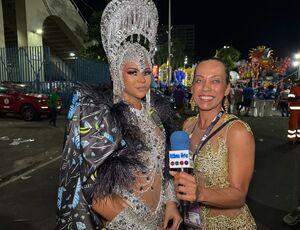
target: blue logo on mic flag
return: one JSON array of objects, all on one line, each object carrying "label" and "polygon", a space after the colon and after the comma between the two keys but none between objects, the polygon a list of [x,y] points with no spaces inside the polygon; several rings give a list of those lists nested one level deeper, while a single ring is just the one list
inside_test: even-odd
[{"label": "blue logo on mic flag", "polygon": [[191,167],[190,164],[189,150],[176,150],[174,151],[170,151],[169,154],[169,166],[171,169],[182,168],[189,168]]}]

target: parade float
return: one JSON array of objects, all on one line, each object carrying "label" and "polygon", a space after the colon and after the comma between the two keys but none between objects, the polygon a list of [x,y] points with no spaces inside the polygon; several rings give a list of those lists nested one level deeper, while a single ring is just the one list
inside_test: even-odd
[{"label": "parade float", "polygon": [[158,78],[156,79],[158,84],[161,89],[166,88],[168,85],[168,65],[165,63],[161,65],[158,69],[158,75],[157,73]]},{"label": "parade float", "polygon": [[182,67],[183,68],[179,68],[173,71],[173,75],[169,83],[168,80],[168,65],[166,64],[162,64],[158,69],[158,75],[155,70],[154,72],[153,70],[153,74],[157,74],[158,78],[157,77],[157,81],[159,84],[160,88],[165,88],[170,85],[174,87],[176,87],[179,85],[180,85],[185,88],[186,87],[190,87],[192,84],[193,79],[194,75],[195,66],[186,68]]},{"label": "parade float", "polygon": [[175,71],[175,75],[174,86],[180,85],[184,87],[190,87],[192,86],[194,71],[194,67],[192,67],[187,68],[182,68],[178,69]]},{"label": "parade float", "polygon": [[279,81],[285,76],[287,70],[291,63],[291,59],[289,57],[283,58],[274,57],[273,50],[264,46],[257,46],[256,48],[252,48],[249,52],[249,59],[240,61],[237,66],[238,66],[238,73],[241,80],[252,81],[254,87],[260,85],[266,87]]}]

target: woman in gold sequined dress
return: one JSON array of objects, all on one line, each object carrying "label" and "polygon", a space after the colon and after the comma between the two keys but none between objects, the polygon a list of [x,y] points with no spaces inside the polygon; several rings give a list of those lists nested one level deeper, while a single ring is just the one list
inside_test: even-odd
[{"label": "woman in gold sequined dress", "polygon": [[178,199],[193,202],[197,202],[201,205],[199,212],[202,226],[202,230],[224,229],[249,230],[256,229],[256,224],[245,202],[250,181],[253,173],[255,153],[255,142],[250,128],[247,124],[236,117],[224,111],[220,118],[211,130],[210,134],[217,130],[224,122],[229,121],[206,142],[199,151],[195,153],[197,146],[205,131],[209,126],[217,115],[223,110],[225,98],[230,93],[229,74],[226,66],[220,59],[212,58],[199,63],[196,68],[192,90],[194,102],[199,108],[199,115],[188,119],[184,124],[183,129],[190,134],[190,151],[196,155],[194,163],[194,174],[190,175],[184,172],[177,173],[171,171],[170,173],[174,178],[175,190]]}]

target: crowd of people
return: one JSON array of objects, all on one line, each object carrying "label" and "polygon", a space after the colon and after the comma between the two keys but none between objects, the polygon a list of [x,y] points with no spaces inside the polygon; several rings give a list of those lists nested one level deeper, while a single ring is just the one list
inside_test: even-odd
[{"label": "crowd of people", "polygon": [[[250,116],[250,113],[254,117],[258,117],[271,116],[275,113],[271,111],[279,111],[282,117],[289,117],[288,100],[288,95],[290,91],[291,86],[285,85],[281,88],[274,87],[274,85],[270,85],[266,87],[258,85],[259,86],[252,87],[252,82],[245,84],[241,84],[231,85],[231,89],[229,97],[230,108],[230,112],[238,116],[242,115],[246,116]],[[186,112],[191,109],[189,102],[191,98],[191,87],[179,85],[173,86],[172,85],[159,89],[166,95],[174,98],[174,99],[178,113],[182,113]]]},{"label": "crowd of people", "polygon": [[278,87],[278,88],[273,85],[264,86],[258,85],[252,88],[252,83],[250,82],[245,86],[238,84],[232,87],[231,95],[232,101],[232,112],[240,115],[241,110],[244,106],[244,111],[245,111],[244,115],[249,116],[250,109],[252,112],[252,116],[257,117],[272,116],[273,112],[272,111],[276,110],[280,111],[281,117],[288,117],[289,114],[288,109],[288,95],[290,90],[290,86],[284,85],[282,88]]}]

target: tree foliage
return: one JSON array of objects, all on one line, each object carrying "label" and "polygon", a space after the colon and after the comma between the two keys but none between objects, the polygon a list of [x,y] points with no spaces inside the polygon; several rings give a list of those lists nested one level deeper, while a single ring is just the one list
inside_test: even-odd
[{"label": "tree foliage", "polygon": [[93,12],[89,20],[88,31],[88,38],[86,42],[88,45],[87,49],[86,49],[82,51],[81,50],[80,57],[102,61],[107,62],[107,58],[102,44],[100,28],[100,24],[102,13],[103,12]]},{"label": "tree foliage", "polygon": [[232,47],[225,47],[227,48],[223,48],[219,50],[218,49],[215,56],[219,58],[226,63],[229,69],[231,70],[235,68],[235,64],[240,60],[241,53],[236,49]]}]

